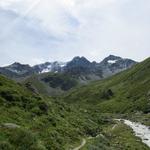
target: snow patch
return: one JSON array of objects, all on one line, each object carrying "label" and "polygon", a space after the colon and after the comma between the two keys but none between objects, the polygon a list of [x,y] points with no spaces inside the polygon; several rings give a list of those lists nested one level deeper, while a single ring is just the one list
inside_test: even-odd
[{"label": "snow patch", "polygon": [[43,73],[51,72],[52,68],[52,65],[48,65],[50,66],[47,66],[47,68],[45,68],[40,72]]},{"label": "snow patch", "polygon": [[42,66],[41,64],[40,69],[43,70],[39,72],[42,73],[46,73],[50,72],[55,71],[56,74],[60,69],[61,69],[66,66],[67,63],[59,62],[52,62],[50,65],[42,67]]},{"label": "snow patch", "polygon": [[58,65],[62,68],[66,66],[68,64],[64,62],[57,62]]},{"label": "snow patch", "polygon": [[7,69],[15,73],[21,73],[21,71],[14,69]]},{"label": "snow patch", "polygon": [[117,60],[108,60],[107,62],[111,64],[113,64],[117,62]]},{"label": "snow patch", "polygon": [[64,67],[66,66],[66,64],[62,64],[59,66]]},{"label": "snow patch", "polygon": [[22,70],[22,71],[15,69],[10,68],[6,69],[8,70],[15,73],[20,74],[26,73],[27,71],[26,70]]}]

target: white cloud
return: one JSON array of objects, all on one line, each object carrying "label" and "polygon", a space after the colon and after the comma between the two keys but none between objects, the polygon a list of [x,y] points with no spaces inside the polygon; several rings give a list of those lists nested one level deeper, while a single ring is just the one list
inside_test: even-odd
[{"label": "white cloud", "polygon": [[7,7],[14,3],[19,2],[19,0],[1,0],[0,2],[0,6],[3,7]]},{"label": "white cloud", "polygon": [[[1,33],[0,40],[4,42],[0,46],[0,51],[9,51],[10,47],[14,50],[16,57],[12,54],[11,60],[21,60],[26,61],[32,64],[37,60],[48,60],[61,59],[65,60],[77,55],[83,55],[89,58],[98,60],[98,61],[110,53],[126,57],[130,57],[134,59],[141,60],[150,55],[150,48],[148,39],[150,38],[150,30],[149,26],[150,22],[150,0],[74,0],[9,0],[0,0],[0,6],[3,10],[7,11],[7,15],[0,15],[0,22],[2,26],[0,30],[3,32],[3,37]],[[5,59],[1,63],[7,63],[8,59],[5,55]],[[27,59],[27,55],[30,55],[30,60]],[[8,45],[9,41],[11,46]],[[23,56],[20,54],[26,54]]]}]

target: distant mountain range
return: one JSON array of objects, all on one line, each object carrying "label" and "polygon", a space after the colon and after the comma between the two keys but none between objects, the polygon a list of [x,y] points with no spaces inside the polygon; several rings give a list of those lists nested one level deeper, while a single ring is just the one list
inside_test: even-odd
[{"label": "distant mountain range", "polygon": [[86,80],[95,80],[103,78],[110,76],[119,72],[127,69],[131,67],[138,62],[135,61],[130,59],[125,59],[117,56],[111,55],[110,55],[107,57],[102,61],[98,63],[99,62],[91,62],[84,57],[74,57],[71,61],[67,62],[57,62],[59,61],[52,62],[48,62],[41,64],[36,65],[32,67],[30,65],[26,65],[22,64],[16,62],[8,66],[4,67],[0,67],[0,73],[10,78],[15,79],[27,77],[34,74],[39,74],[51,72],[52,73],[62,73],[70,75],[83,81]]},{"label": "distant mountain range", "polygon": [[[86,107],[88,105],[84,105],[88,103],[91,108],[93,104],[94,106],[94,110],[96,110],[96,104],[97,106],[97,110],[99,110],[104,113],[117,113],[119,112],[123,114],[123,113],[128,112],[128,113],[139,112],[150,113],[150,57],[145,60],[135,65],[131,68],[127,70],[113,76],[107,79],[102,80],[85,85],[87,86],[82,86],[73,90],[69,92],[65,99],[68,103],[77,103],[81,106],[82,105]],[[108,60],[109,62],[109,59],[105,58],[104,62]]]}]

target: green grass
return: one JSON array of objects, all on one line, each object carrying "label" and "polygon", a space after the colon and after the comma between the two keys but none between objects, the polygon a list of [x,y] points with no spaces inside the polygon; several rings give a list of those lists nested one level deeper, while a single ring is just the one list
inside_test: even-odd
[{"label": "green grass", "polygon": [[[150,112],[150,100],[149,102],[150,96],[149,94],[150,90],[150,58],[149,58],[143,62],[136,65],[132,68],[107,79],[99,81],[94,82],[86,86],[80,87],[72,91],[63,99],[67,102],[71,104],[79,104],[83,107],[93,107],[101,112],[118,113],[133,113],[139,111],[146,113]],[[109,91],[111,91],[111,95],[110,93]]]},{"label": "green grass", "polygon": [[114,124],[107,126],[103,127],[103,131],[102,132],[103,134],[97,137],[91,139],[87,139],[87,143],[86,144],[81,150],[149,150],[149,148],[144,144],[143,144],[139,138],[135,137],[133,132],[132,129],[131,129],[122,123],[116,123],[118,124]]},{"label": "green grass", "polygon": [[137,113],[138,114],[134,114],[127,116],[127,120],[129,117],[132,121],[136,122],[140,122],[140,123],[145,125],[150,126],[150,112],[149,114],[145,114]]},{"label": "green grass", "polygon": [[[50,150],[56,150],[54,149],[61,150],[66,149],[75,144],[79,142],[82,137],[89,135],[95,135],[99,130],[99,124],[96,118],[92,118],[89,113],[85,113],[82,109],[77,109],[71,106],[69,106],[58,98],[54,98],[42,96],[31,92],[27,89],[21,85],[14,82],[0,75],[0,112],[1,110],[0,117],[0,149],[6,145],[12,149],[28,149],[34,147],[34,149],[39,149],[39,147]],[[20,126],[20,128],[11,128],[6,126],[7,122],[13,124]],[[32,143],[31,144],[29,140],[34,136]],[[20,145],[20,143],[24,143]],[[26,137],[24,138],[20,137]]]},{"label": "green grass", "polygon": [[114,146],[116,150],[122,150],[120,149],[131,150],[148,150],[149,148],[144,144],[142,144],[141,140],[139,138],[135,137],[133,132],[132,129],[131,129],[122,123],[118,123],[114,129],[111,127],[106,127],[108,128],[104,129],[104,133],[108,138],[110,142],[110,146],[111,144],[113,148]]}]

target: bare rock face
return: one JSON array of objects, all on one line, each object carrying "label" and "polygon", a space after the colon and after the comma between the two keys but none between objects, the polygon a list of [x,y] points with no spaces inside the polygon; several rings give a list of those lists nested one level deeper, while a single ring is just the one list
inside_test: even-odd
[{"label": "bare rock face", "polygon": [[67,62],[57,62],[59,61],[51,62],[47,62],[42,64],[36,65],[32,67],[31,66],[18,63],[15,63],[11,65],[4,67],[0,67],[0,74],[6,75],[7,77],[12,78],[21,78],[29,76],[34,74],[49,73],[47,72],[57,73],[61,73],[68,74],[72,76],[82,80],[82,81],[91,80],[96,80],[104,78],[115,74],[119,72],[128,69],[138,62],[136,62],[130,59],[125,59],[117,56],[111,55],[109,55],[109,56],[99,63],[95,62],[91,62],[84,57],[80,57],[78,56],[73,58],[71,61]]},{"label": "bare rock face", "polygon": [[110,76],[122,71],[130,68],[138,62],[136,62],[130,59],[125,59],[117,56],[111,55],[107,57],[103,60],[103,61],[99,63],[99,67],[101,67],[103,72],[103,76],[105,77]]},{"label": "bare rock face", "polygon": [[10,78],[19,78],[28,76],[34,74],[34,71],[31,66],[22,64],[16,62],[10,65],[5,67],[0,67],[0,73]]}]

